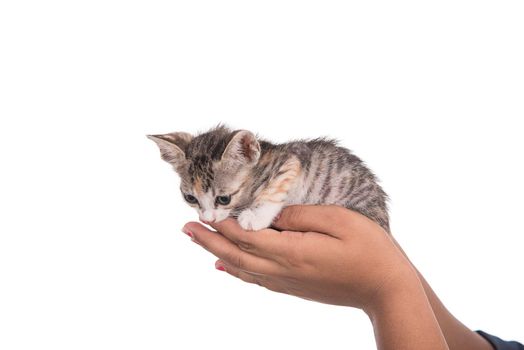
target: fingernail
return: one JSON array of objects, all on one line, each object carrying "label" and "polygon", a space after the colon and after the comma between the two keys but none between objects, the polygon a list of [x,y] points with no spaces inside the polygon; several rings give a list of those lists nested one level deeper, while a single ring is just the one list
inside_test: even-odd
[{"label": "fingernail", "polygon": [[218,270],[222,271],[226,271],[224,266],[220,264],[217,260],[217,262],[215,262],[215,268]]},{"label": "fingernail", "polygon": [[186,234],[187,235],[192,238],[194,237],[192,233],[193,232],[191,232],[186,228],[184,228],[186,227],[182,228],[182,232]]}]

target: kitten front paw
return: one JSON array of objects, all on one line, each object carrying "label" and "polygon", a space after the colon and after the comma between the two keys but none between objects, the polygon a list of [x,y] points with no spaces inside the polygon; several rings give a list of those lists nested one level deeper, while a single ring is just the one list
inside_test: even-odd
[{"label": "kitten front paw", "polygon": [[238,221],[241,227],[245,230],[251,230],[255,231],[260,230],[266,228],[270,226],[272,220],[269,220],[261,215],[257,215],[253,210],[247,209],[242,212],[238,217]]}]

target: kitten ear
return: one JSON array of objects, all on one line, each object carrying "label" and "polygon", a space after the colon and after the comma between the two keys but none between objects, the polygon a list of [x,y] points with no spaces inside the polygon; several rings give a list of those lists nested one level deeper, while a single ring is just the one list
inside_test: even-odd
[{"label": "kitten ear", "polygon": [[182,164],[185,160],[185,150],[188,144],[189,144],[193,137],[191,134],[183,132],[176,132],[172,133],[159,135],[147,135],[147,137],[156,143],[160,150],[161,158],[165,161],[176,167]]},{"label": "kitten ear", "polygon": [[222,156],[222,160],[231,160],[245,164],[251,165],[256,164],[260,156],[261,151],[259,142],[257,140],[254,134],[249,131],[245,130],[241,130],[236,133],[228,144]]}]

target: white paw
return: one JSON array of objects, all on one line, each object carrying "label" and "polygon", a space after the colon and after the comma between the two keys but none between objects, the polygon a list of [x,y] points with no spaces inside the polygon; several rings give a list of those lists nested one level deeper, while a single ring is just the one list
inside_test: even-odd
[{"label": "white paw", "polygon": [[269,227],[271,223],[271,219],[268,219],[260,215],[257,215],[257,213],[250,209],[248,209],[241,212],[238,218],[238,221],[241,227],[245,230],[252,230],[254,231],[263,229]]}]

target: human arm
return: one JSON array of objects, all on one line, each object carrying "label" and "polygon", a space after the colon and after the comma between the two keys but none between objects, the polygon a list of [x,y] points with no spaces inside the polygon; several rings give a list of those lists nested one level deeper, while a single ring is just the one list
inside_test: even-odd
[{"label": "human arm", "polygon": [[[325,303],[361,308],[367,313],[373,325],[378,349],[448,349],[440,328],[416,272],[388,235],[377,224],[357,213],[337,206],[300,206],[285,209],[277,223],[282,232],[270,229],[250,233],[242,230],[235,220],[229,219],[212,225],[221,235],[197,223],[188,223],[183,229],[192,235],[194,240],[219,258],[217,267],[249,283],[256,283],[271,290]],[[294,230],[288,232],[286,225]]]},{"label": "human arm", "polygon": [[[416,268],[412,263],[412,265],[415,269],[425,291],[425,293],[429,301],[443,333],[450,350],[493,350],[493,346],[484,338],[477,333],[471,330],[456,318],[454,316],[445,306],[424,277]],[[393,238],[395,244],[408,260],[407,255],[395,239]]]}]

